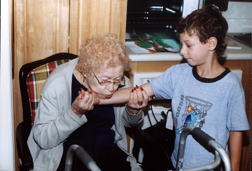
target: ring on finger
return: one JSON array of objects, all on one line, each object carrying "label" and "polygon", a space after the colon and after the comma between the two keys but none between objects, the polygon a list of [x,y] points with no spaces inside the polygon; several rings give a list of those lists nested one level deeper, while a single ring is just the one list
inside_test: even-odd
[{"label": "ring on finger", "polygon": [[142,101],[138,101],[138,105],[141,106],[143,102]]},{"label": "ring on finger", "polygon": [[93,103],[93,105],[96,105],[97,104],[96,99]]}]

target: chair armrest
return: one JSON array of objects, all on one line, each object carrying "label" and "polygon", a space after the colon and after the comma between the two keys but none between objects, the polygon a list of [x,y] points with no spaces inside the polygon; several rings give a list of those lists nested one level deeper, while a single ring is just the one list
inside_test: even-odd
[{"label": "chair armrest", "polygon": [[27,141],[30,131],[30,126],[25,125],[23,121],[22,123],[21,123],[17,126],[16,133],[17,148],[20,162],[20,170],[29,170],[33,169],[33,162],[32,157],[29,150],[27,143]]}]

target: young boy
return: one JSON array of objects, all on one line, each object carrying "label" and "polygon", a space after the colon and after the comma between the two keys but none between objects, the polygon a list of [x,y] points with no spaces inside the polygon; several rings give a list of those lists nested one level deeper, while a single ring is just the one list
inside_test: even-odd
[{"label": "young boy", "polygon": [[[140,101],[144,100],[142,106],[146,105],[146,98],[140,99],[139,93],[143,92],[144,95],[160,97],[168,99],[172,99],[172,108],[175,128],[176,132],[175,147],[172,156],[172,161],[175,168],[177,156],[180,134],[187,125],[199,127],[212,137],[226,149],[228,149],[227,143],[229,139],[230,158],[233,171],[239,170],[242,145],[242,131],[250,129],[245,112],[245,103],[243,87],[237,75],[236,75],[227,68],[225,68],[218,62],[218,58],[223,56],[226,46],[224,40],[228,27],[227,22],[217,7],[213,5],[208,5],[203,8],[193,12],[185,18],[178,19],[177,25],[177,31],[179,32],[182,48],[180,52],[188,62],[173,66],[163,73],[160,77],[150,80],[150,82],[143,85],[135,91],[130,89],[125,89],[117,91],[112,98],[106,101],[101,100],[100,103],[123,102],[128,101],[129,93],[136,94],[131,96]],[[193,138],[189,136],[186,142],[186,147],[184,157],[183,169],[187,169],[212,163],[214,160],[214,155],[209,152],[196,142]],[[141,102],[140,104],[133,107],[137,108],[141,107]]]}]

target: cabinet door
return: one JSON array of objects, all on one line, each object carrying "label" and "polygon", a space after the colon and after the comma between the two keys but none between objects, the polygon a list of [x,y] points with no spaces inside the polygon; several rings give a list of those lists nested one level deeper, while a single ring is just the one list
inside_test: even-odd
[{"label": "cabinet door", "polygon": [[68,34],[69,12],[69,0],[19,0],[15,0],[14,3],[14,56],[20,60],[24,60],[22,64],[39,59],[44,58],[58,52],[68,52]]},{"label": "cabinet door", "polygon": [[60,52],[68,52],[68,39],[69,7],[69,0],[14,0],[13,3],[14,7],[12,19],[13,23],[13,63],[13,71],[14,77],[13,84],[14,92],[16,92],[14,95],[14,111],[16,123],[17,124],[22,121],[22,115],[19,114],[22,113],[20,95],[18,78],[19,76],[19,70],[23,64],[40,59],[47,57],[55,53]]},{"label": "cabinet door", "polygon": [[70,39],[69,52],[76,54],[78,55],[80,46],[84,43],[87,38],[91,37],[96,34],[104,33],[108,33],[117,34],[119,39],[123,42],[125,42],[126,22],[127,0],[70,0]]},{"label": "cabinet door", "polygon": [[[12,45],[13,47],[13,73],[14,77],[13,82],[13,99],[14,121],[14,127],[15,131],[17,126],[23,119],[22,112],[22,105],[19,84],[18,77],[19,79],[19,71],[22,65],[26,63],[47,57],[55,53],[60,52],[68,52],[68,48],[69,10],[69,0],[13,0],[13,14],[12,18],[13,28],[12,39],[14,40]],[[19,170],[18,166],[19,166],[18,156],[16,152],[16,170]]]}]

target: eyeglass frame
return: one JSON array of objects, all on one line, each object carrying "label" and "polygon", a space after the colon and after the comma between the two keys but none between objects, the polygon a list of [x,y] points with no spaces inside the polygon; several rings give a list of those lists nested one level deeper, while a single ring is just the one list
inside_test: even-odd
[{"label": "eyeglass frame", "polygon": [[103,86],[107,86],[106,87],[110,84],[113,83],[113,85],[118,85],[116,86],[125,85],[125,79],[123,75],[121,79],[121,80],[117,82],[113,81],[114,82],[106,80],[105,80],[101,82],[99,80],[95,73],[93,71],[91,72],[95,75],[94,76],[99,84],[99,85]]}]

